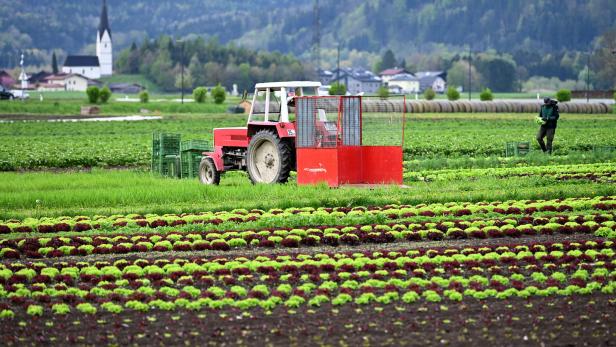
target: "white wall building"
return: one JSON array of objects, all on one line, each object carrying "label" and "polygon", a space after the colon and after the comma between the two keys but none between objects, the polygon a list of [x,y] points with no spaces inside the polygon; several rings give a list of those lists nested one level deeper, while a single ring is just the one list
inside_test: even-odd
[{"label": "white wall building", "polygon": [[101,76],[108,76],[112,75],[113,67],[113,61],[112,38],[108,18],[106,0],[103,0],[103,5],[101,13],[100,20],[97,32],[96,45],[96,54],[99,60],[101,73]]},{"label": "white wall building", "polygon": [[62,72],[66,74],[79,74],[84,76],[90,79],[98,79],[102,75],[98,57],[96,56],[81,56],[69,55],[66,60],[62,69]]}]

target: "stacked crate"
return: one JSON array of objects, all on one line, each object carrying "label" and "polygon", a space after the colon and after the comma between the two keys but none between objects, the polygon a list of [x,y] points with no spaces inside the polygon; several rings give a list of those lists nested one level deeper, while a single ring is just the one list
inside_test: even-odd
[{"label": "stacked crate", "polygon": [[200,140],[188,140],[186,141],[182,141],[180,146],[181,170],[181,178],[193,178],[198,177],[199,167],[203,154],[201,153],[212,150],[208,141]]},{"label": "stacked crate", "polygon": [[181,135],[177,134],[158,132],[154,132],[152,138],[152,158],[151,167],[152,171],[166,177],[180,177],[181,170],[180,155]]},{"label": "stacked crate", "polygon": [[507,142],[505,148],[505,155],[506,157],[517,156],[523,156],[529,153],[530,149],[530,142]]}]

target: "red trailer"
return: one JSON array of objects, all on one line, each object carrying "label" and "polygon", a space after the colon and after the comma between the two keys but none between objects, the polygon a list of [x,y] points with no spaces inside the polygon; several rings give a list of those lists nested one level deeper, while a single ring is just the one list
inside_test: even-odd
[{"label": "red trailer", "polygon": [[214,129],[214,152],[205,152],[200,167],[200,181],[206,184],[218,184],[222,173],[231,170],[246,170],[253,183],[267,183],[286,182],[292,170],[297,171],[297,184],[314,184],[325,182],[332,187],[350,184],[402,184],[402,153],[406,104],[403,97],[395,100],[354,96],[316,96],[320,82],[301,82],[257,83],[246,127]]}]

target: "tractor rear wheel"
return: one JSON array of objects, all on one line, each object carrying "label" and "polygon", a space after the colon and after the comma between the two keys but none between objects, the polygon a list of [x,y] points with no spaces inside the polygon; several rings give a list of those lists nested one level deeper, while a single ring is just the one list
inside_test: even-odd
[{"label": "tractor rear wheel", "polygon": [[286,141],[282,140],[273,132],[269,130],[261,130],[254,135],[251,140],[247,150],[247,170],[252,183],[283,183],[287,182],[293,163],[293,155],[291,145]]},{"label": "tractor rear wheel", "polygon": [[220,174],[217,170],[213,160],[208,157],[204,157],[201,161],[199,167],[199,178],[201,183],[210,185],[215,184],[213,185],[218,185],[220,181]]}]

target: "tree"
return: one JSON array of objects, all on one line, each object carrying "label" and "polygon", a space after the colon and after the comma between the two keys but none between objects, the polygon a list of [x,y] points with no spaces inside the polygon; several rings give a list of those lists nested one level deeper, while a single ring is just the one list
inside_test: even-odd
[{"label": "tree", "polygon": [[330,95],[345,95],[347,91],[347,89],[345,85],[341,83],[337,82],[335,82],[330,85],[329,94]]},{"label": "tree", "polygon": [[389,90],[387,87],[383,86],[382,86],[377,89],[377,95],[382,98],[388,98],[389,96]]},{"label": "tree", "polygon": [[[468,89],[468,71],[469,65],[468,61],[459,60],[461,61],[454,62],[449,70],[447,70],[447,80],[448,84],[455,85],[463,86],[463,88],[466,92]],[[471,90],[476,91],[481,90],[480,86],[482,78],[475,67],[471,65]]]},{"label": "tree", "polygon": [[112,93],[108,86],[104,86],[100,91],[99,94],[99,98],[102,104],[103,103],[107,103],[110,98],[112,94]]},{"label": "tree", "polygon": [[53,74],[58,74],[59,70],[58,67],[57,58],[55,52],[53,52],[52,57],[52,61],[51,66],[52,64],[52,70]]},{"label": "tree", "polygon": [[483,85],[487,86],[496,92],[509,92],[515,90],[516,80],[516,64],[512,60],[502,57],[483,54],[474,62],[477,69],[483,78]]},{"label": "tree", "polygon": [[611,89],[616,88],[616,54],[614,53],[616,48],[616,26],[614,28],[604,33],[598,40],[598,48],[591,56],[590,62],[591,68],[591,76],[593,76],[593,71],[596,88]]},{"label": "tree", "polygon": [[192,89],[193,83],[192,77],[190,71],[191,70],[185,69],[184,70],[183,76],[182,74],[179,67],[175,70],[179,70],[175,80],[175,87],[178,89]]},{"label": "tree", "polygon": [[86,92],[89,103],[93,104],[97,103],[100,93],[100,89],[96,86],[91,86],[86,89]]},{"label": "tree", "polygon": [[560,102],[566,102],[571,100],[571,91],[567,89],[561,89],[556,92],[556,99]]},{"label": "tree", "polygon": [[226,92],[224,88],[222,87],[220,83],[216,86],[217,87],[212,88],[211,93],[213,99],[216,104],[221,104],[225,101],[226,97]]},{"label": "tree", "polygon": [[448,100],[453,101],[455,101],[459,99],[460,98],[460,94],[457,89],[453,86],[449,86],[447,89],[446,93]]},{"label": "tree", "polygon": [[435,98],[436,94],[434,90],[430,87],[428,87],[424,92],[424,98],[427,100],[432,100]]},{"label": "tree", "polygon": [[196,103],[204,103],[206,99],[207,95],[207,89],[204,87],[198,87],[193,90],[193,97]]},{"label": "tree", "polygon": [[492,92],[489,88],[485,88],[480,94],[480,100],[483,101],[491,101],[493,100],[493,96]]},{"label": "tree", "polygon": [[139,93],[139,98],[141,103],[148,103],[149,101],[149,94],[147,90],[144,90]]},{"label": "tree", "polygon": [[191,59],[189,64],[188,69],[192,79],[193,85],[202,86],[207,84],[206,73],[203,65],[198,58],[197,54],[194,54]]},{"label": "tree", "polygon": [[380,69],[383,70],[391,68],[396,67],[396,59],[393,52],[389,48],[384,54],[381,60],[381,62]]}]

